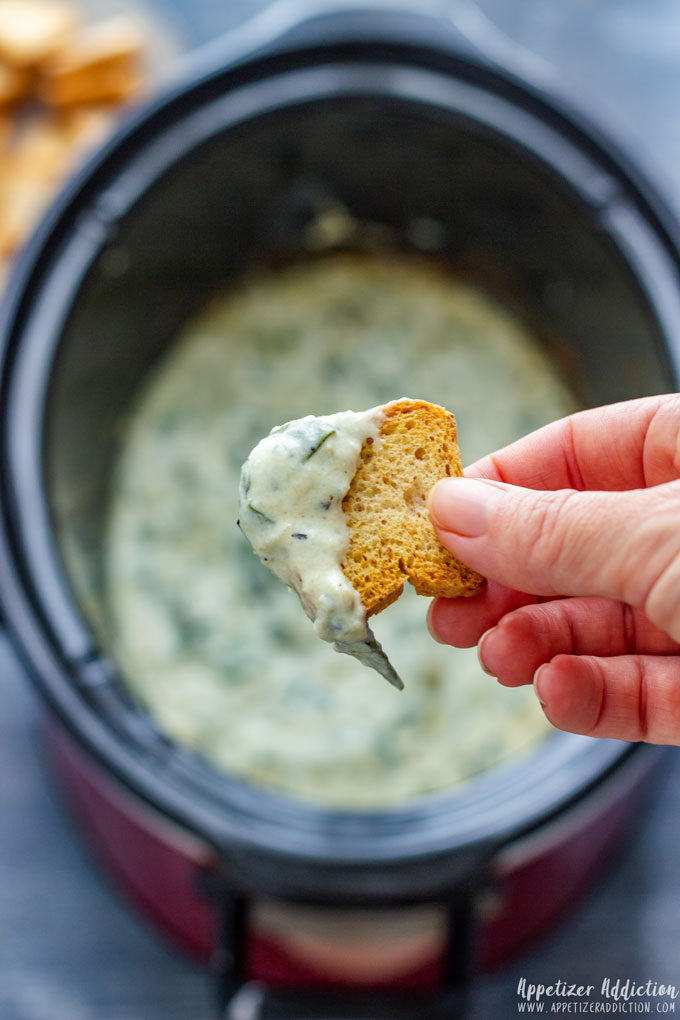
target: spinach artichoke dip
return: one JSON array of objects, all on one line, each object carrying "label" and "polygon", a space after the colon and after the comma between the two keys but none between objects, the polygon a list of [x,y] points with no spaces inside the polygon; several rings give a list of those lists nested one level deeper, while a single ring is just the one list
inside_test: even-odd
[{"label": "spinach artichoke dip", "polygon": [[385,415],[382,406],[363,412],[346,411],[320,417],[310,415],[276,427],[253,449],[242,469],[239,492],[239,525],[261,561],[297,594],[317,636],[376,670],[395,687],[403,689],[402,682],[369,627],[359,594],[343,573],[342,566],[349,543],[349,534],[342,503],[358,464],[361,449],[366,439],[378,440],[380,423]]},{"label": "spinach artichoke dip", "polygon": [[426,601],[409,591],[371,623],[406,685],[401,693],[376,679],[349,655],[334,655],[316,636],[297,600],[259,561],[237,528],[240,468],[254,446],[277,423],[312,415],[324,417],[337,407],[376,407],[407,391],[455,410],[465,456],[471,461],[578,406],[543,347],[524,326],[488,296],[418,258],[338,254],[247,280],[209,306],[150,372],[127,421],[112,491],[106,547],[106,582],[111,650],[129,687],[162,731],[229,773],[256,784],[336,807],[372,810],[445,789],[534,746],[550,729],[530,689],[505,690],[482,673],[474,650],[455,650],[432,641],[425,626]]}]

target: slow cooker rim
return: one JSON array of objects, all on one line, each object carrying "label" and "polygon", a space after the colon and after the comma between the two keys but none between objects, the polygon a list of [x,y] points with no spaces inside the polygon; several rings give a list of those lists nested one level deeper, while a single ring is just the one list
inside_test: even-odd
[{"label": "slow cooker rim", "polygon": [[[2,327],[2,340],[8,343],[12,337],[16,341],[19,335],[20,321],[19,313],[21,295],[25,298],[32,286],[38,288],[41,274],[46,276],[50,258],[46,250],[50,242],[59,236],[58,226],[63,225],[65,217],[83,202],[82,185],[90,184],[97,172],[108,164],[109,157],[114,160],[123,145],[133,132],[165,108],[157,103],[146,111],[147,121],[142,113],[133,119],[128,126],[122,128],[102,154],[91,162],[89,169],[81,172],[71,186],[56,204],[36,237],[25,253],[13,279],[13,292],[9,295]],[[639,748],[624,747],[607,756],[605,772],[615,765],[618,760],[633,753],[639,752]],[[7,510],[6,493],[3,487],[3,513]],[[370,858],[375,861],[375,848],[371,848]],[[8,529],[2,536],[3,546],[9,533]],[[140,793],[133,783],[127,783],[135,792]],[[48,697],[54,699],[54,691],[46,691]],[[104,761],[110,766],[110,762],[104,757]],[[401,848],[398,856],[404,856]],[[24,290],[20,285],[23,278]]]}]

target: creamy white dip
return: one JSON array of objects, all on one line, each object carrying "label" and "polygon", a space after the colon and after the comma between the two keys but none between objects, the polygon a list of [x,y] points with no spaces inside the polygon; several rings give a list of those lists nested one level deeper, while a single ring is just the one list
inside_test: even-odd
[{"label": "creamy white dip", "polygon": [[276,576],[297,593],[305,613],[313,622],[318,637],[376,670],[398,689],[404,686],[371,631],[359,596],[342,571],[350,538],[342,503],[358,466],[362,445],[370,437],[377,442],[385,408],[377,407],[364,412],[344,411],[320,417],[309,415],[276,427],[252,450],[241,471],[239,491],[239,525],[259,558]]},{"label": "creamy white dip", "polygon": [[406,685],[401,694],[376,681],[350,656],[328,654],[293,595],[260,564],[237,527],[239,472],[251,449],[274,424],[343,407],[375,407],[407,391],[455,410],[462,450],[469,462],[578,406],[543,347],[519,321],[483,293],[418,260],[338,255],[247,281],[219,299],[196,320],[151,373],[128,419],[111,499],[106,566],[110,648],[130,688],[164,732],[228,772],[258,784],[331,805],[366,809],[389,805],[451,786],[533,747],[550,730],[531,690],[502,688],[481,671],[474,649],[458,650],[433,642],[424,626],[427,602],[410,590],[371,623]]}]

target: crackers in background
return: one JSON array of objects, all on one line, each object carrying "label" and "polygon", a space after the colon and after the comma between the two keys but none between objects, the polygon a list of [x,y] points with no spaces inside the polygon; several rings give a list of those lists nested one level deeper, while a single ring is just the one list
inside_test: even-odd
[{"label": "crackers in background", "polygon": [[120,14],[95,24],[85,24],[77,5],[66,0],[0,0],[0,291],[6,271],[6,262],[24,244],[56,190],[89,149],[104,139],[112,127],[118,107],[143,90],[147,31],[135,17]]},{"label": "crackers in background", "polygon": [[71,3],[58,0],[0,0],[0,57],[13,68],[35,68],[58,48],[78,26],[80,19],[78,10]]},{"label": "crackers in background", "polygon": [[146,42],[144,30],[139,22],[130,16],[120,15],[102,23],[84,27],[70,36],[42,65],[37,95],[48,105],[61,106],[86,103],[115,102],[123,101],[138,91],[141,84],[141,64]]}]

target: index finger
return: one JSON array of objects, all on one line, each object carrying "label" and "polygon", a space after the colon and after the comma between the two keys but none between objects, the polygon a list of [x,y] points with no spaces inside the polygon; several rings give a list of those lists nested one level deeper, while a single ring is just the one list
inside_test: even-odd
[{"label": "index finger", "polygon": [[677,478],[680,472],[676,454],[680,430],[680,398],[677,393],[636,399],[578,412],[549,424],[466,468],[465,476],[486,478],[534,489],[623,490],[660,484]]}]

